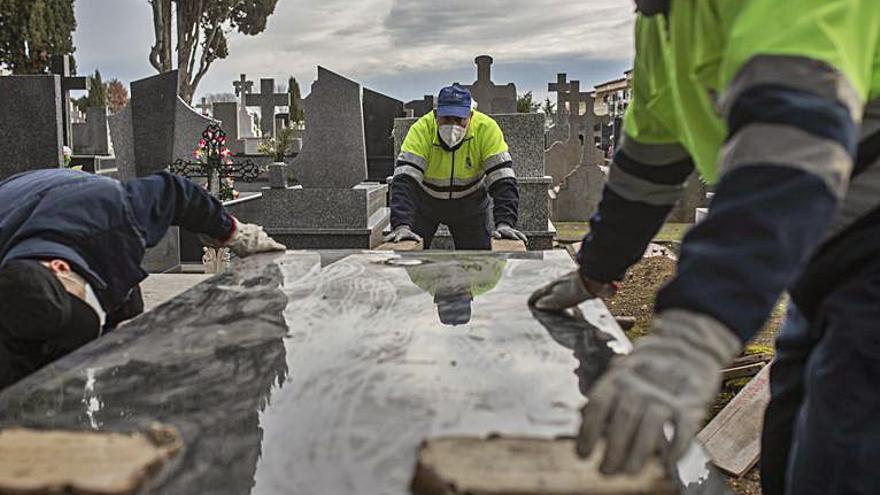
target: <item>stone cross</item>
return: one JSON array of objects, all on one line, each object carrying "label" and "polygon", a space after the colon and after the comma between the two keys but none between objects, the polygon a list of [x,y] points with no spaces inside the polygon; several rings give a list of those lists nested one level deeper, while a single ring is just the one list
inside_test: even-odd
[{"label": "stone cross", "polygon": [[209,111],[211,108],[211,104],[208,103],[206,97],[202,97],[201,99],[201,103],[197,105],[196,104],[196,108],[200,109],[202,114],[206,116],[210,115]]},{"label": "stone cross", "polygon": [[488,84],[492,82],[491,73],[491,68],[493,64],[493,58],[487,55],[476,57],[475,62],[477,66],[477,83],[484,83]]},{"label": "stone cross", "polygon": [[588,105],[592,98],[591,92],[580,92],[580,81],[574,80],[569,83],[569,91],[566,100],[569,105],[569,111],[571,116],[576,118],[581,116],[580,105],[582,103],[588,103]]},{"label": "stone cross", "polygon": [[233,82],[234,87],[236,96],[242,96],[242,102],[244,99],[244,95],[252,93],[253,88],[253,81],[248,81],[245,74],[240,74],[240,80]]},{"label": "stone cross", "polygon": [[566,114],[565,106],[571,89],[571,84],[567,82],[567,74],[563,73],[559,73],[557,76],[557,83],[548,83],[548,92],[557,92],[557,109],[555,121],[558,123],[564,123],[564,117]]},{"label": "stone cross", "polygon": [[90,80],[86,77],[76,77],[71,75],[70,68],[70,57],[66,55],[60,56],[53,56],[51,62],[51,73],[61,76],[62,102],[63,138],[63,144],[68,147],[72,148],[72,131],[70,113],[71,102],[69,92],[75,90],[84,90],[86,91],[90,89]]},{"label": "stone cross", "polygon": [[260,121],[262,133],[264,137],[273,137],[275,134],[275,108],[280,106],[283,107],[290,107],[290,93],[274,93],[274,89],[275,83],[274,79],[261,79],[261,94],[249,94],[245,95],[245,106],[252,107],[260,107],[261,111],[261,117]]}]

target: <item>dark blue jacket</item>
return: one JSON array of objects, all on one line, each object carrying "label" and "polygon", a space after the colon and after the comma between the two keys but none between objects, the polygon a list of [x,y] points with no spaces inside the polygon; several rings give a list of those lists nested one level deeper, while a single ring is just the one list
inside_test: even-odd
[{"label": "dark blue jacket", "polygon": [[22,173],[0,182],[0,267],[14,259],[62,259],[68,261],[74,270],[89,281],[106,312],[110,314],[123,306],[134,288],[148,275],[141,267],[146,248],[154,246],[162,239],[170,226],[176,226],[217,239],[226,239],[232,232],[233,222],[220,203],[202,188],[183,178],[163,172],[123,183],[115,180],[72,170],[49,169]]}]

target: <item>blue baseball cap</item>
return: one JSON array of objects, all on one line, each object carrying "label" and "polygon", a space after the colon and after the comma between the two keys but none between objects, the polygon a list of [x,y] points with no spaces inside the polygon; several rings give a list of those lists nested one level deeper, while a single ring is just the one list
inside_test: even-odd
[{"label": "blue baseball cap", "polygon": [[436,114],[439,117],[450,117],[467,118],[470,116],[472,107],[472,97],[470,91],[463,87],[458,85],[452,85],[442,89],[439,94]]}]

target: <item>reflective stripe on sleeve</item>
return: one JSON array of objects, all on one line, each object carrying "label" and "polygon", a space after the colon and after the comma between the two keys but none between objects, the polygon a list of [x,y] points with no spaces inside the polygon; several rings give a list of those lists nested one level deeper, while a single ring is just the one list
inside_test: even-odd
[{"label": "reflective stripe on sleeve", "polygon": [[792,126],[777,124],[756,123],[747,126],[734,135],[724,148],[721,155],[721,175],[727,174],[738,168],[753,165],[775,165],[799,169],[821,178],[827,185],[830,191],[839,198],[844,196],[853,164],[853,160],[845,148],[835,141],[819,137]]},{"label": "reflective stripe on sleeve", "polygon": [[858,92],[846,76],[827,63],[810,58],[786,55],[760,55],[749,60],[740,70],[723,97],[721,104],[723,114],[728,115],[737,99],[748,90],[757,86],[768,85],[778,85],[836,100],[848,108],[853,119],[860,122],[864,103]]},{"label": "reflective stripe on sleeve", "polygon": [[621,147],[628,156],[642,164],[656,166],[662,166],[682,161],[689,158],[687,151],[678,143],[658,144],[642,144],[623,133]]},{"label": "reflective stripe on sleeve", "polygon": [[618,164],[613,164],[610,171],[607,187],[625,199],[644,203],[655,206],[672,206],[679,200],[683,193],[684,188],[683,184],[670,185],[654,183],[637,177],[625,171]]}]

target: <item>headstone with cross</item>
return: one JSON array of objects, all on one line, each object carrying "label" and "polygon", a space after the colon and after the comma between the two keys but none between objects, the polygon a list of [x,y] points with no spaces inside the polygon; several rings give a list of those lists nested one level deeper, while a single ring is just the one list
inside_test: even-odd
[{"label": "headstone with cross", "polygon": [[290,107],[290,93],[286,92],[282,93],[274,93],[275,83],[274,79],[270,78],[265,78],[260,80],[261,94],[249,94],[245,95],[245,105],[248,107],[260,107],[261,113],[261,129],[263,137],[275,137],[275,121],[274,116],[276,107]]},{"label": "headstone with cross", "polygon": [[212,107],[208,102],[206,97],[202,97],[200,103],[196,105],[197,109],[201,110],[202,115],[210,116],[210,111]]},{"label": "headstone with cross", "polygon": [[511,83],[504,85],[496,85],[492,80],[492,72],[493,58],[487,55],[481,55],[474,60],[477,66],[477,79],[472,85],[464,86],[472,92],[473,99],[477,101],[479,110],[484,113],[490,114],[517,113],[517,96],[515,84]]},{"label": "headstone with cross", "polygon": [[240,79],[233,82],[235,94],[240,99],[237,103],[237,130],[238,138],[250,138],[255,137],[253,118],[247,110],[245,104],[246,96],[252,93],[254,84],[253,81],[248,80],[246,74],[240,74]]},{"label": "headstone with cross", "polygon": [[567,114],[566,105],[571,88],[571,84],[567,80],[567,74],[563,73],[559,73],[557,76],[557,82],[548,84],[548,91],[557,93],[557,102],[555,123],[559,124],[566,123],[565,117]]},{"label": "headstone with cross", "polygon": [[78,90],[81,91],[90,89],[90,80],[86,77],[80,77],[72,76],[70,70],[70,57],[66,55],[60,55],[58,56],[53,56],[51,62],[51,73],[61,76],[62,104],[62,115],[63,127],[62,132],[64,145],[72,148],[72,130],[70,113],[71,109],[70,91]]},{"label": "headstone with cross", "polygon": [[195,162],[178,159],[169,166],[169,172],[191,179],[196,178],[205,178],[207,182],[207,189],[224,201],[233,199],[232,192],[232,182],[239,180],[246,182],[252,182],[260,176],[260,167],[250,160],[239,163],[232,162],[229,158],[230,154],[226,148],[227,136],[219,125],[213,124],[206,128],[195,154],[200,161]]}]

